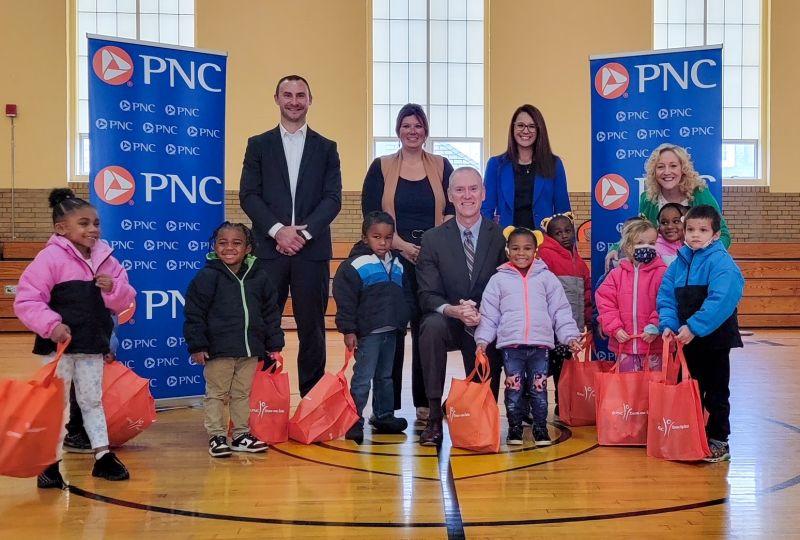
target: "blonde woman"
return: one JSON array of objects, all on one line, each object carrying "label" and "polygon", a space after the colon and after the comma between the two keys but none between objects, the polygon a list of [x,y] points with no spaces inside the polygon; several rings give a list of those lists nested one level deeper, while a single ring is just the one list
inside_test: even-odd
[{"label": "blonde woman", "polygon": [[[688,207],[707,205],[714,207],[721,214],[719,206],[705,182],[695,170],[689,154],[683,147],[666,143],[656,148],[646,162],[645,190],[640,197],[639,206],[639,213],[658,227],[658,213],[666,203],[676,203]],[[726,249],[730,246],[731,239],[728,227],[723,216],[721,223],[721,234],[720,239]],[[613,246],[606,258],[607,271],[618,260],[618,246]]]}]

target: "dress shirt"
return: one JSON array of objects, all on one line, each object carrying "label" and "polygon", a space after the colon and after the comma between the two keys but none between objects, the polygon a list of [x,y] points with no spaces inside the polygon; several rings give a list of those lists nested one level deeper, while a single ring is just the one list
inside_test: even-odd
[{"label": "dress shirt", "polygon": [[[295,225],[295,207],[294,202],[299,172],[305,141],[307,129],[307,123],[292,134],[280,123],[279,127],[286,161],[288,170],[290,190],[292,199],[292,218],[291,225]],[[276,223],[267,233],[274,238],[276,233],[286,224]]]},{"label": "dress shirt", "polygon": [[[478,238],[482,222],[482,217],[479,217],[478,221],[472,226],[468,228],[459,222],[457,217],[455,217],[456,223],[458,227],[461,244],[463,250],[464,232],[469,229],[472,233],[474,247],[477,255]],[[450,304],[442,304],[435,310],[444,316],[444,308]]]}]

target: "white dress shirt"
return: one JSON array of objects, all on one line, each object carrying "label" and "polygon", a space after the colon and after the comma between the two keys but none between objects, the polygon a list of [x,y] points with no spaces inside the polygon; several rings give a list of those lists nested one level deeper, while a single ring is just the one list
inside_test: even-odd
[{"label": "white dress shirt", "polygon": [[[294,203],[299,172],[305,141],[307,129],[307,123],[292,134],[280,123],[279,128],[288,170],[290,190],[292,199],[292,219],[290,225],[295,225],[295,207]],[[267,233],[274,238],[276,233],[286,224],[276,223]]]}]

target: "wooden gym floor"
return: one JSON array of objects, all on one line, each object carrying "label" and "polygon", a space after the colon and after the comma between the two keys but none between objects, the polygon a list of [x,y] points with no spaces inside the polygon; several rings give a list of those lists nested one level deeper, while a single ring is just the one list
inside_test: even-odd
[{"label": "wooden gym floor", "polygon": [[[91,456],[67,454],[61,468],[70,485],[69,491],[37,491],[34,479],[0,478],[0,529],[4,538],[270,538],[274,537],[459,538],[600,537],[799,537],[800,529],[796,515],[800,500],[800,405],[800,373],[797,368],[800,332],[759,330],[733,355],[731,463],[684,464],[648,459],[643,448],[601,448],[596,445],[594,428],[566,428],[554,422],[549,429],[559,442],[550,448],[533,448],[528,440],[522,449],[501,448],[501,454],[478,456],[444,446],[440,452],[418,446],[413,428],[405,436],[367,436],[363,446],[344,440],[309,446],[287,443],[271,448],[266,455],[235,455],[226,461],[208,457],[200,408],[184,408],[160,412],[156,424],[118,452],[133,474],[129,482],[112,483],[91,478]],[[38,364],[30,352],[31,334],[0,334],[0,375],[26,378]],[[339,368],[342,361],[339,334],[329,333],[329,369]],[[285,357],[291,359],[296,352],[296,336],[290,332]],[[462,377],[459,359],[452,354],[449,373]],[[402,414],[411,421],[414,413],[408,395]]]}]

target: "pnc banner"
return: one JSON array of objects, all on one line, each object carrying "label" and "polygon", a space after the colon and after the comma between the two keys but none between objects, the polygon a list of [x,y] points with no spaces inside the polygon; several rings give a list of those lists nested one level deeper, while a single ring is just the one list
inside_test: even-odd
[{"label": "pnc banner", "polygon": [[119,343],[117,356],[138,374],[149,379],[152,392],[156,399],[204,395],[202,368],[191,363],[182,332],[184,295],[189,282],[204,263],[211,233],[224,219],[224,154],[226,55],[182,47],[89,35],[90,196],[100,215],[103,236],[111,245],[137,291],[136,310],[129,322],[117,328]]},{"label": "pnc banner", "polygon": [[[592,206],[591,211],[592,274],[595,285],[604,272],[604,261],[610,246],[619,240],[622,224],[628,217],[638,214],[640,198],[645,189],[645,164],[652,151],[663,142],[685,147],[691,155],[695,168],[705,181],[716,200],[722,206],[722,49],[720,45],[606,56],[590,57],[591,105]],[[598,357],[607,357],[602,344],[598,344]]]}]

